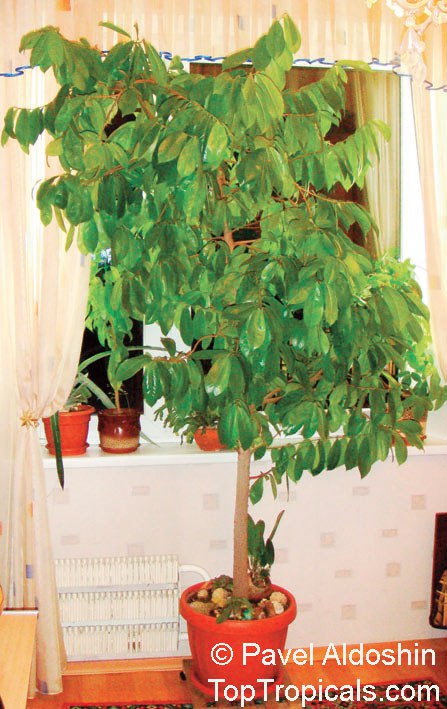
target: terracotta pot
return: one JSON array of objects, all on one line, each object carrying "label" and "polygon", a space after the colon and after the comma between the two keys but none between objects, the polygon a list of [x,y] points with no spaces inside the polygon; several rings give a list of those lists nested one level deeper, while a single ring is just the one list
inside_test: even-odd
[{"label": "terracotta pot", "polygon": [[[59,425],[61,445],[61,451],[63,456],[76,456],[85,454],[88,446],[87,439],[90,419],[95,410],[91,405],[81,404],[76,411],[65,412],[63,411],[59,412]],[[43,420],[47,442],[47,448],[52,456],[56,454],[55,450],[50,418],[44,418]]]},{"label": "terracotta pot", "polygon": [[120,454],[133,452],[139,447],[140,421],[140,412],[135,409],[103,409],[98,412],[98,427],[100,442],[100,446],[102,450],[109,453]]},{"label": "terracotta pot", "polygon": [[217,428],[213,427],[205,427],[197,430],[194,435],[194,439],[199,448],[204,451],[213,451],[222,450],[226,448],[226,446],[220,442],[218,434]]},{"label": "terracotta pot", "polygon": [[[428,411],[427,410],[422,418],[415,418],[413,407],[404,408],[403,414],[400,420],[415,420],[420,424],[421,428],[421,439],[425,440],[427,436],[426,435],[428,415]],[[408,443],[404,435],[404,439],[407,444]]]},{"label": "terracotta pot", "polygon": [[[201,582],[184,590],[180,600],[180,613],[187,623],[189,640],[192,657],[191,681],[203,694],[214,699],[216,687],[220,688],[219,699],[223,698],[222,691],[229,684],[236,686],[240,695],[242,685],[252,685],[256,691],[255,698],[263,698],[265,684],[256,680],[272,679],[276,681],[267,685],[269,693],[274,691],[276,685],[283,680],[283,666],[276,652],[278,649],[284,651],[288,627],[296,617],[296,602],[292,595],[281,587],[273,586],[273,591],[280,591],[286,595],[289,600],[289,606],[283,613],[271,618],[245,621],[229,620],[218,624],[215,618],[197,613],[187,602],[202,586]],[[217,664],[213,659],[213,647],[223,643],[231,648],[232,660],[226,664]],[[243,665],[243,653],[244,643],[256,643],[259,647],[259,653],[255,656],[247,656]],[[262,664],[264,650],[275,650],[276,664]],[[219,684],[209,682],[210,678],[226,681]],[[216,658],[224,660],[223,654]],[[253,651],[254,645],[249,649]]]}]

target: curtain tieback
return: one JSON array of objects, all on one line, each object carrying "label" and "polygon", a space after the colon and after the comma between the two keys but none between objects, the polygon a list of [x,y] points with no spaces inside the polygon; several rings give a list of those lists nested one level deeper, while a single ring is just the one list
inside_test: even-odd
[{"label": "curtain tieback", "polygon": [[20,417],[21,425],[22,427],[26,427],[27,429],[32,428],[36,428],[38,425],[38,418],[36,418],[33,414],[33,412],[28,410],[28,411],[23,412],[22,416]]}]

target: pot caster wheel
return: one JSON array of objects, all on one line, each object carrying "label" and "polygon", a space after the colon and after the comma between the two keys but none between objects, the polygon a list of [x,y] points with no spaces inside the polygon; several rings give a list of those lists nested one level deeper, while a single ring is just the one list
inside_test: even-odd
[{"label": "pot caster wheel", "polygon": [[179,672],[180,679],[183,681],[186,681],[186,675],[184,671],[183,670]]}]

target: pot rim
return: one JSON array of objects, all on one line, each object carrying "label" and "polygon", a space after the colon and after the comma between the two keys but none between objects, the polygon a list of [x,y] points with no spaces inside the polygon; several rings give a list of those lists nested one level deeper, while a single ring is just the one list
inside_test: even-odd
[{"label": "pot rim", "polygon": [[136,415],[140,416],[143,414],[138,409],[132,408],[121,408],[119,412],[116,408],[104,408],[97,411],[98,416],[110,416],[114,417],[119,416]]},{"label": "pot rim", "polygon": [[234,635],[246,633],[248,629],[253,630],[258,627],[260,633],[265,632],[273,632],[279,627],[283,627],[292,623],[297,615],[297,607],[295,598],[289,591],[273,583],[271,593],[278,591],[283,593],[287,596],[289,603],[288,608],[282,613],[273,617],[263,619],[243,620],[226,620],[222,623],[218,623],[215,617],[207,616],[199,613],[190,607],[188,600],[195,592],[203,586],[203,581],[184,589],[180,599],[180,612],[183,618],[189,623],[194,626],[198,626],[224,634]]},{"label": "pot rim", "polygon": [[[78,406],[82,407],[76,410],[70,411],[62,411],[64,410],[58,411],[59,417],[71,417],[91,415],[95,412],[95,408],[88,404],[81,404]],[[43,417],[42,421],[49,421],[51,417]]]}]

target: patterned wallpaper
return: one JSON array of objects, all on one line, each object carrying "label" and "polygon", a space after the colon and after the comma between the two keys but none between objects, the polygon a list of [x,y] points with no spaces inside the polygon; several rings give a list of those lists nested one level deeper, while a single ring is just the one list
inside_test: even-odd
[{"label": "patterned wallpaper", "polygon": [[[289,631],[288,646],[325,645],[329,643],[373,642],[445,636],[429,625],[434,519],[435,513],[447,511],[446,456],[426,454],[410,456],[407,465],[400,467],[390,460],[377,465],[363,481],[355,471],[336,470],[313,478],[308,474],[288,493],[281,489],[275,502],[267,489],[263,500],[250,511],[255,519],[262,517],[271,527],[280,509],[287,509],[276,537],[275,582],[288,588],[297,598],[298,616]],[[67,464],[65,492],[58,488],[53,462],[46,461],[50,519],[55,558],[157,554],[177,554],[181,563],[201,565],[212,575],[231,572],[233,494],[235,482],[235,465],[227,462],[219,463],[219,454],[214,454],[211,464],[179,455],[177,464],[150,464],[147,457],[138,459],[138,465],[117,464],[114,455],[114,467],[78,467],[75,458]],[[187,584],[198,580],[188,575]],[[262,463],[256,463],[256,469],[262,470]]]}]

